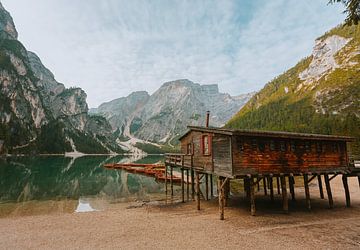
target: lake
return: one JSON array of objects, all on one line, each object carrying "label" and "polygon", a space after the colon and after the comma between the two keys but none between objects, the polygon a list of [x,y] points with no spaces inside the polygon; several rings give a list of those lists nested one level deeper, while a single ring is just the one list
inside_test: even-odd
[{"label": "lake", "polygon": [[23,156],[21,157],[9,157],[0,159],[0,217],[29,215],[49,213],[78,212],[100,210],[106,209],[112,205],[120,202],[141,201],[158,201],[165,200],[164,183],[158,182],[152,177],[134,174],[121,170],[106,169],[101,166],[106,163],[119,162],[154,163],[164,160],[163,156],[149,156],[136,160],[122,156],[85,156],[77,158],[69,158],[61,156],[39,156],[33,157]]}]

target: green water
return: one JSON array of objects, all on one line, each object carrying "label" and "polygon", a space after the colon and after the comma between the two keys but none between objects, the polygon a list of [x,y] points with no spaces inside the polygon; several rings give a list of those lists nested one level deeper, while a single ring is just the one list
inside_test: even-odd
[{"label": "green water", "polygon": [[[161,199],[164,194],[164,184],[156,181],[153,177],[134,174],[121,170],[110,170],[102,167],[103,164],[113,162],[128,162],[132,160],[121,156],[86,156],[74,159],[58,156],[47,156],[27,157],[10,157],[0,159],[0,216],[24,214],[33,214],[45,212],[59,211],[72,212],[77,210],[92,209],[101,210],[106,208],[108,204],[131,201],[149,201],[155,199]],[[150,156],[134,162],[149,163],[154,163],[163,160],[162,156]]]}]

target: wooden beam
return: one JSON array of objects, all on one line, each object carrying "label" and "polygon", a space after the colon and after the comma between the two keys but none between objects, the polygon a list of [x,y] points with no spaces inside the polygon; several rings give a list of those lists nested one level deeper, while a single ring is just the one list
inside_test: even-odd
[{"label": "wooden beam", "polygon": [[184,180],[185,182],[184,177],[184,170],[185,169],[181,168],[181,182],[182,198],[182,202],[185,202],[185,195]]},{"label": "wooden beam", "polygon": [[209,194],[208,196],[209,192],[209,188],[208,185],[209,187],[208,178],[208,174],[205,174],[205,186],[206,184],[205,196],[206,198],[204,199],[209,200]]},{"label": "wooden beam", "polygon": [[313,175],[308,181],[309,184],[315,177],[316,179],[316,175]]},{"label": "wooden beam", "polygon": [[270,190],[270,197],[271,201],[274,201],[274,197],[273,182],[273,177],[269,177],[268,180],[268,182]]},{"label": "wooden beam", "polygon": [[218,189],[219,195],[218,193],[219,205],[219,210],[220,220],[224,220],[224,192],[223,181],[223,177],[219,176],[218,179]]},{"label": "wooden beam", "polygon": [[187,192],[187,200],[189,200],[189,184],[190,186],[189,179],[189,169],[186,169],[186,176],[187,188],[186,186]]},{"label": "wooden beam", "polygon": [[199,172],[196,171],[196,196],[197,210],[200,210],[200,183]]},{"label": "wooden beam", "polygon": [[211,199],[213,196],[213,176],[214,175],[210,174],[210,193]]},{"label": "wooden beam", "polygon": [[324,196],[322,182],[321,175],[317,175],[319,190],[320,194],[320,198],[323,199],[324,199]]},{"label": "wooden beam", "polygon": [[170,184],[171,188],[170,186],[171,190],[171,195],[172,197],[174,193],[173,190],[173,168],[171,165],[170,170]]},{"label": "wooden beam", "polygon": [[276,177],[277,189],[277,193],[280,194],[280,181],[279,177]]},{"label": "wooden beam", "polygon": [[167,165],[165,165],[165,194],[167,195],[168,191],[167,178],[168,180],[167,175]]},{"label": "wooden beam", "polygon": [[244,190],[246,194],[246,198],[249,198],[250,196],[250,192],[249,181],[250,180],[246,177],[243,178],[244,186]]},{"label": "wooden beam", "polygon": [[264,195],[267,195],[267,190],[266,181],[266,177],[263,177],[263,181]]},{"label": "wooden beam", "polygon": [[306,174],[305,173],[303,177],[304,179],[304,183],[305,193],[306,201],[307,209],[310,210],[311,210],[311,206],[310,195],[309,186],[308,175]]},{"label": "wooden beam", "polygon": [[333,201],[331,189],[330,183],[329,179],[328,174],[324,174],[325,183],[328,197],[329,205],[330,208],[333,208]]},{"label": "wooden beam", "polygon": [[261,178],[257,178],[256,182],[257,186],[257,191],[260,191],[260,184]]},{"label": "wooden beam", "polygon": [[287,195],[286,180],[284,175],[283,174],[280,178],[282,193],[283,209],[284,212],[287,213],[288,213],[288,199]]},{"label": "wooden beam", "polygon": [[295,181],[293,176],[289,176],[289,187],[292,199],[292,201],[295,201],[295,192],[294,187]]},{"label": "wooden beam", "polygon": [[358,182],[360,188],[360,176],[358,176]]},{"label": "wooden beam", "polygon": [[335,178],[338,174],[337,173],[335,174],[331,177],[329,178],[329,182],[330,181]]},{"label": "wooden beam", "polygon": [[250,183],[250,201],[251,215],[254,216],[256,215],[255,197],[255,186],[253,177],[251,177],[249,181]]},{"label": "wooden beam", "polygon": [[349,207],[351,206],[350,195],[348,184],[347,176],[346,175],[342,175],[342,179],[345,193],[346,202],[346,206]]},{"label": "wooden beam", "polygon": [[195,182],[194,171],[192,167],[191,170],[191,184],[192,196],[192,200],[196,199],[195,198]]}]

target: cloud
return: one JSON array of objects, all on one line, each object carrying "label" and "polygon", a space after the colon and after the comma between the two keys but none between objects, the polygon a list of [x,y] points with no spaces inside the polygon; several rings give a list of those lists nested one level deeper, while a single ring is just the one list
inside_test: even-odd
[{"label": "cloud", "polygon": [[92,108],[103,102],[126,95],[136,90],[154,91],[164,82],[181,78],[186,78],[201,83],[218,83],[221,91],[237,94],[260,89],[266,82],[293,65],[301,58],[309,54],[315,38],[339,23],[344,18],[338,6],[327,6],[326,1],[266,0],[247,1],[189,0],[170,1],[164,0],[145,1],[135,0],[130,1],[106,0],[73,1],[67,0],[52,1],[44,0],[31,1],[27,0],[3,0],[3,5],[11,12],[19,33],[19,38],[29,50],[34,50],[59,80],[69,87],[74,85],[82,87],[88,95],[88,102]]}]

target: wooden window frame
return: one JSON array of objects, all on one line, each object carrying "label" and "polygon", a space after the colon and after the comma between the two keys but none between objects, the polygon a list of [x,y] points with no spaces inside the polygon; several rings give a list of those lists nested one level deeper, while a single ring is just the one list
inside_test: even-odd
[{"label": "wooden window frame", "polygon": [[[212,138],[210,134],[206,134],[201,136],[201,149],[202,155],[206,156],[210,156],[212,151]],[[207,138],[208,146],[208,151],[206,154],[205,149],[205,138]]]},{"label": "wooden window frame", "polygon": [[[194,153],[194,146],[192,142],[188,143],[187,142],[186,149],[186,154],[189,155],[193,155]],[[190,149],[189,151],[189,147],[190,145]]]}]

